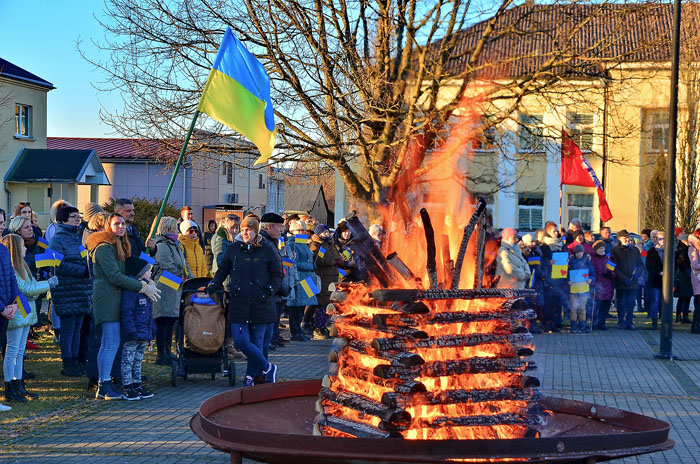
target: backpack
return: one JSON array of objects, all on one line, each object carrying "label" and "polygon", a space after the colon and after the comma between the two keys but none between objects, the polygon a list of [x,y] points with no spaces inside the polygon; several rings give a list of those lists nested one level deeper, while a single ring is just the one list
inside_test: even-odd
[{"label": "backpack", "polygon": [[225,336],[225,318],[223,309],[220,304],[208,305],[195,303],[185,308],[184,321],[185,347],[190,349],[200,354],[214,354],[223,344]]}]

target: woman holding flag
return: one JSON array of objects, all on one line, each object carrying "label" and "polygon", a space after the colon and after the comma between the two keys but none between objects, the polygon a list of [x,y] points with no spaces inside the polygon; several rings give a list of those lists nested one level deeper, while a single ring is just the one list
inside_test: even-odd
[{"label": "woman holding flag", "polygon": [[306,223],[302,220],[292,220],[289,224],[290,235],[286,242],[292,253],[296,272],[295,291],[293,297],[288,300],[289,318],[291,339],[297,341],[305,341],[307,338],[302,331],[301,324],[303,318],[305,322],[304,328],[308,333],[314,333],[310,325],[313,317],[313,311],[318,303],[316,296],[305,289],[297,286],[307,279],[315,280],[315,272],[314,257],[308,246],[309,236],[307,232]]},{"label": "woman holding flag", "polygon": [[7,342],[3,368],[5,383],[5,401],[25,402],[29,399],[38,399],[37,395],[26,390],[23,377],[23,358],[27,339],[30,327],[37,321],[37,312],[34,302],[38,297],[57,285],[59,279],[54,276],[47,281],[39,282],[35,279],[25,261],[24,256],[26,249],[23,239],[15,234],[9,234],[2,239],[2,244],[9,250],[11,263],[14,270],[17,283],[20,294],[17,300],[18,310],[9,322],[7,329]]},{"label": "woman holding flag", "polygon": [[144,294],[153,301],[158,301],[160,292],[155,285],[131,278],[125,272],[125,261],[131,254],[130,244],[126,232],[126,225],[122,216],[117,213],[113,213],[108,217],[104,231],[95,232],[86,239],[87,246],[93,265],[94,278],[93,287],[93,315],[95,326],[101,326],[101,338],[97,361],[99,376],[99,383],[96,398],[109,400],[114,399],[121,399],[121,394],[111,383],[111,370],[120,342],[121,293],[123,289]]},{"label": "woman holding flag", "polygon": [[158,229],[158,234],[155,239],[156,244],[155,263],[152,275],[161,293],[161,299],[153,305],[153,314],[156,326],[156,334],[157,356],[156,364],[170,366],[172,362],[171,346],[174,326],[179,316],[179,310],[181,291],[181,284],[184,279],[193,278],[192,273],[186,261],[184,248],[178,240],[178,226],[177,221],[174,217],[164,216],[159,224]]},{"label": "woman holding flag", "polygon": [[87,261],[87,251],[82,244],[82,232],[79,228],[81,221],[79,210],[71,206],[61,206],[56,213],[55,232],[49,243],[49,249],[45,252],[57,256],[62,256],[62,260],[54,265],[55,274],[60,277],[61,282],[51,293],[53,309],[61,321],[61,335],[59,341],[61,351],[62,365],[61,375],[72,377],[79,377],[84,373],[78,364],[78,353],[81,335],[81,329],[84,317],[89,317],[91,305],[92,291],[92,283]]},{"label": "woman holding flag", "polygon": [[277,315],[274,297],[281,286],[284,274],[280,257],[276,247],[266,245],[264,237],[259,232],[259,220],[254,216],[247,216],[241,223],[241,232],[227,249],[214,278],[208,289],[209,293],[219,290],[226,278],[230,278],[230,301],[227,321],[231,326],[231,332],[235,345],[246,355],[248,362],[243,386],[253,386],[255,377],[264,374],[267,383],[275,383],[277,366],[269,363],[264,354],[265,338],[266,334],[271,338],[272,332],[269,326],[277,321]]}]

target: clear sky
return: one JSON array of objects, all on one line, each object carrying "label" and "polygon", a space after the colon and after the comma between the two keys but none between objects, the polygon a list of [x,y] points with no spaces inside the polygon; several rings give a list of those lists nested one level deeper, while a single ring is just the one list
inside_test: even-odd
[{"label": "clear sky", "polygon": [[56,88],[48,93],[48,136],[81,137],[118,137],[99,117],[99,110],[102,105],[110,109],[121,108],[121,97],[115,93],[98,92],[92,85],[104,79],[101,72],[85,61],[77,51],[76,41],[81,40],[81,47],[89,51],[89,56],[95,56],[95,51],[90,42],[91,38],[101,39],[104,33],[92,14],[102,15],[103,1],[49,0],[0,0],[0,56],[52,83]]}]

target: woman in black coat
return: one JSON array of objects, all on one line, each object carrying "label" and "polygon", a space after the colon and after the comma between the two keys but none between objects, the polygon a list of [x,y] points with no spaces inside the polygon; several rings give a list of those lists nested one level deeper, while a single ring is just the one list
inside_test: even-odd
[{"label": "woman in black coat", "polygon": [[678,238],[678,242],[675,257],[675,272],[674,285],[678,299],[676,306],[676,322],[686,323],[690,323],[689,314],[690,301],[693,296],[693,292],[691,280],[691,266],[688,251],[687,234],[682,233]]},{"label": "woman in black coat", "polygon": [[281,285],[284,274],[280,256],[275,247],[265,245],[263,236],[258,234],[259,224],[257,217],[248,216],[241,223],[241,232],[228,247],[210,286],[210,293],[221,288],[225,278],[230,277],[229,289],[231,298],[228,313],[228,320],[235,345],[246,355],[248,361],[244,386],[252,386],[254,378],[262,373],[270,383],[275,382],[277,367],[267,361],[263,353],[264,347],[271,341],[274,323],[276,323],[276,310],[274,296]]}]

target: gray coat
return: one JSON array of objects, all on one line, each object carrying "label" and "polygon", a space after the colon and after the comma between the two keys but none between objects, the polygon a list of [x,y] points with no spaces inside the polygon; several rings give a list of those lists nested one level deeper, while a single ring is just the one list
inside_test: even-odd
[{"label": "gray coat", "polygon": [[156,243],[155,263],[153,271],[152,280],[156,282],[156,286],[161,292],[161,299],[153,304],[153,318],[166,317],[179,317],[179,312],[180,299],[182,292],[182,285],[177,291],[163,284],[158,281],[164,270],[176,276],[186,279],[191,278],[192,274],[186,262],[182,245],[178,242],[170,239],[162,235],[158,235],[155,239]]}]

